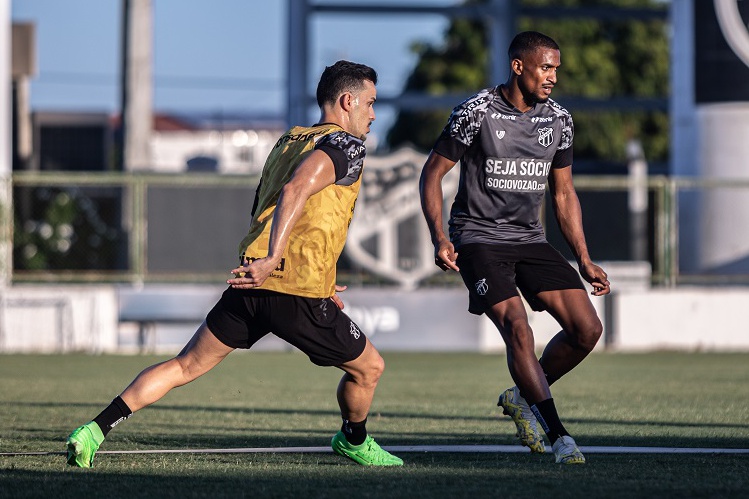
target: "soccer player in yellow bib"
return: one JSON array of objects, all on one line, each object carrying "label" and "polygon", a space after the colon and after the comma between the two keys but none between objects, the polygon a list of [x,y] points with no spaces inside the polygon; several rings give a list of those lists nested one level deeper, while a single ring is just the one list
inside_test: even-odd
[{"label": "soccer player in yellow bib", "polygon": [[261,338],[271,332],[301,350],[318,366],[335,366],[344,371],[336,393],[344,424],[331,441],[334,452],[363,465],[385,466],[402,465],[402,460],[382,449],[366,431],[366,420],[378,381],[384,370],[384,360],[356,324],[342,311],[343,304],[335,292],[344,289],[336,286],[336,263],[343,248],[360,186],[365,149],[364,142],[375,116],[377,74],[371,67],[346,61],[339,61],[323,71],[317,90],[317,100],[321,110],[320,122],[311,126],[295,126],[281,136],[268,156],[255,197],[250,228],[239,249],[240,265],[231,271],[235,277],[227,280],[229,287],[183,350],[174,358],[147,368],[92,421],[76,429],[67,439],[67,464],[91,468],[97,450],[110,430],[135,412],[157,401],[173,388],[186,384],[209,371],[236,348],[249,349]]}]

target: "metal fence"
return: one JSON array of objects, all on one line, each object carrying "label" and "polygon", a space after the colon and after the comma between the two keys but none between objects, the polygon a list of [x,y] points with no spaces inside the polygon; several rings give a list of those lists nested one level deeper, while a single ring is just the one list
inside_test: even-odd
[{"label": "metal fence", "polygon": [[217,282],[236,261],[236,244],[247,229],[258,177],[209,174],[159,175],[153,174],[24,172],[13,174],[13,260],[12,281],[21,282]]},{"label": "metal fence", "polygon": [[[19,172],[12,175],[13,211],[3,210],[3,223],[10,225],[6,237],[12,237],[12,269],[9,273],[13,282],[169,282],[220,283],[236,262],[237,245],[247,230],[258,177],[191,173],[178,175],[103,173]],[[694,251],[685,247],[701,237],[688,215],[704,207],[706,198],[739,196],[749,217],[749,179],[715,180],[650,176],[640,187],[648,198],[644,225],[633,224],[633,212],[628,204],[635,186],[628,176],[575,176],[575,183],[582,205],[588,242],[595,260],[633,260],[631,245],[636,230],[645,238],[646,257],[652,265],[652,284],[667,286],[682,284],[749,284],[749,271],[739,266],[717,266],[708,270],[684,263]],[[376,276],[347,260],[344,255],[340,263],[342,281],[365,283],[387,282],[387,276]],[[544,211],[548,237],[557,246],[564,244],[548,209]],[[715,224],[735,224],[736,212],[716,213],[714,206],[709,214],[715,218]],[[745,226],[735,225],[735,231],[745,231]],[[426,280],[431,284],[440,283],[438,278]],[[701,223],[706,224],[703,213]]]}]

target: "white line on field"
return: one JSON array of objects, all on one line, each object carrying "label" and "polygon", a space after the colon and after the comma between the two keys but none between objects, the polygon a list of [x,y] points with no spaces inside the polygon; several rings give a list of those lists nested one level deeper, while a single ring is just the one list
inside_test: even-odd
[{"label": "white line on field", "polygon": [[[332,453],[332,448],[327,447],[287,447],[200,449],[159,449],[98,451],[96,455],[139,454],[222,454],[287,453]],[[580,446],[581,451],[590,454],[749,454],[749,449],[713,448],[653,447]],[[524,447],[515,445],[417,445],[413,446],[383,446],[386,450],[396,453],[529,453],[528,449]],[[0,456],[29,456],[52,455],[66,455],[65,450],[55,452],[0,452]]]}]

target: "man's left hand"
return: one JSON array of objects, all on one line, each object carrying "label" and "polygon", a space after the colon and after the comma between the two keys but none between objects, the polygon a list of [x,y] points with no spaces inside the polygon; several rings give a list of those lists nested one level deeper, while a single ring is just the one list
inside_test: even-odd
[{"label": "man's left hand", "polygon": [[610,282],[608,281],[606,272],[599,266],[591,262],[580,265],[580,272],[583,278],[593,286],[594,290],[590,293],[595,296],[602,296],[610,293]]},{"label": "man's left hand", "polygon": [[344,310],[344,304],[340,298],[337,294],[338,292],[342,292],[346,290],[348,286],[338,285],[336,283],[335,287],[335,291],[331,298],[331,299],[340,310]]}]

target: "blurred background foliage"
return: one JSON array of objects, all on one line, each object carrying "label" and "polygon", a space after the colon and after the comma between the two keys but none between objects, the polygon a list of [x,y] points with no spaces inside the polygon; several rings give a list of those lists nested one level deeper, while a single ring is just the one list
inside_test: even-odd
[{"label": "blurred background foliage", "polygon": [[14,232],[14,264],[16,270],[40,270],[57,269],[82,270],[87,269],[110,270],[124,267],[126,263],[124,250],[125,238],[120,219],[120,194],[108,195],[100,190],[96,194],[80,188],[18,187],[13,193],[18,205],[15,215]]},{"label": "blurred background foliage", "polygon": [[[613,98],[665,98],[669,93],[669,51],[668,28],[665,20],[641,20],[630,18],[615,20],[579,17],[539,18],[519,16],[516,31],[535,30],[553,37],[561,47],[562,64],[553,98],[572,112],[575,125],[575,158],[605,164],[626,162],[625,145],[631,139],[640,139],[647,160],[666,162],[669,154],[669,119],[666,111],[641,110],[634,106],[632,110],[598,108],[577,110],[565,104],[565,96],[572,96],[600,100],[602,104]],[[488,33],[483,21],[455,18],[446,31],[444,41],[440,45],[418,42],[411,48],[418,56],[418,62],[406,83],[404,91],[423,91],[432,95],[477,91],[503,82],[488,82]],[[451,109],[436,110],[401,110],[388,134],[387,141],[392,150],[407,143],[427,153],[444,126]],[[663,2],[651,0],[520,0],[520,6],[555,7],[641,7],[663,8]],[[467,4],[482,3],[483,0],[467,0]]]}]

